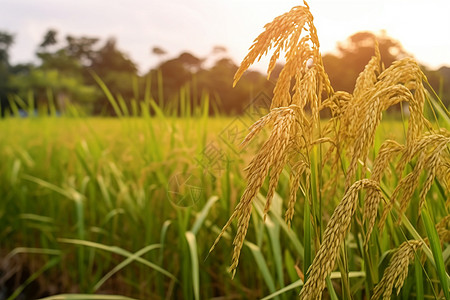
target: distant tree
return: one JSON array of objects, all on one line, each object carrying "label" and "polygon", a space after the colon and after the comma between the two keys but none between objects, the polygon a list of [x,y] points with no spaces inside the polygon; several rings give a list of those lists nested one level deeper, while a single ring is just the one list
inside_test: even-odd
[{"label": "distant tree", "polygon": [[40,60],[40,64],[36,67],[31,65],[17,65],[12,68],[11,84],[14,88],[17,95],[23,98],[32,90],[36,106],[41,108],[50,105],[51,100],[58,110],[64,111],[68,104],[80,105],[88,112],[90,112],[92,104],[98,97],[100,93],[98,88],[94,85],[86,81],[86,76],[85,65],[90,65],[95,53],[94,44],[97,39],[84,37],[78,38],[68,36],[66,39],[66,44],[52,51],[48,48],[57,44],[57,30],[50,29],[44,35],[42,41],[38,46],[36,54]]},{"label": "distant tree", "polygon": [[4,116],[5,112],[9,109],[8,99],[7,98],[9,93],[13,92],[12,91],[10,83],[10,76],[11,74],[9,58],[9,50],[14,41],[14,36],[6,31],[0,31],[0,115]]},{"label": "distant tree", "polygon": [[203,59],[198,58],[190,53],[186,52],[183,52],[178,58],[179,62],[184,65],[185,68],[188,68],[191,73],[194,73],[201,69],[202,63],[203,63]]},{"label": "distant tree", "polygon": [[158,56],[162,56],[168,53],[163,49],[160,47],[156,46],[152,48],[152,53]]},{"label": "distant tree", "polygon": [[160,64],[165,56],[167,55],[167,51],[162,48],[158,46],[156,46],[152,48],[151,52],[158,57],[159,63]]},{"label": "distant tree", "polygon": [[[178,93],[179,90],[183,85],[192,80],[193,74],[197,72],[201,69],[202,59],[199,58],[187,52],[184,52],[177,57],[173,59],[168,60],[160,64],[158,69],[161,73],[164,80],[164,94],[166,99],[163,101],[167,101],[173,94]],[[155,69],[152,73],[156,73]]]},{"label": "distant tree", "polygon": [[[85,84],[80,73],[78,76],[65,74],[56,69],[32,68],[28,74],[19,74],[12,77],[12,84],[16,87],[18,96],[25,98],[29,91],[33,92],[36,107],[41,108],[50,105],[49,101],[53,101],[53,103],[58,110],[64,112],[69,104],[77,104],[84,108],[85,112],[90,112],[93,104],[98,97],[98,89],[94,86]],[[48,99],[50,95],[53,99]]]},{"label": "distant tree", "polygon": [[[114,95],[121,95],[128,104],[136,96],[133,87],[133,77],[137,79],[137,65],[123,52],[117,48],[117,44],[115,38],[110,38],[105,43],[95,54],[89,69],[96,73],[102,80]],[[94,110],[97,113],[104,112],[110,114],[114,114],[112,107],[106,97],[104,95],[96,102]],[[92,77],[89,77],[91,84],[96,84]]]},{"label": "distant tree", "polygon": [[446,107],[449,109],[450,107],[450,67],[443,66],[437,70],[430,70],[427,68],[423,67],[425,75],[426,75],[430,84],[435,91],[441,99]]},{"label": "distant tree", "polygon": [[233,79],[238,67],[230,58],[225,57],[217,61],[214,66],[207,70],[202,70],[197,74],[200,87],[219,97],[220,99],[220,106],[223,113],[232,114],[239,114],[243,113],[245,108],[262,93],[270,97],[274,86],[261,73],[254,71],[247,71],[242,77],[238,84],[233,88]]},{"label": "distant tree", "polygon": [[67,46],[64,48],[68,56],[76,58],[80,61],[82,65],[86,66],[90,66],[95,56],[96,52],[94,47],[99,40],[98,38],[81,36],[83,37],[74,37],[70,35],[66,37]]},{"label": "distant tree", "polygon": [[109,72],[122,72],[137,73],[137,67],[135,63],[123,52],[118,49],[116,40],[113,38],[109,38],[106,42],[103,47],[98,50],[92,60],[91,69],[95,71],[98,75],[104,75]]},{"label": "distant tree", "polygon": [[228,51],[226,47],[224,46],[219,45],[215,45],[211,50],[211,51],[207,59],[208,60],[215,63],[220,60],[224,58],[228,58],[227,53],[228,55]]},{"label": "distant tree", "polygon": [[52,29],[49,29],[45,35],[43,39],[43,40],[39,46],[40,48],[45,49],[49,46],[53,46],[53,45],[57,44],[57,40],[56,35],[57,37],[57,31]]},{"label": "distant tree", "polygon": [[62,73],[66,75],[77,75],[82,74],[83,70],[83,66],[80,61],[76,58],[69,55],[65,49],[60,49],[52,53],[48,52],[37,52],[36,55],[41,59],[41,63],[40,68],[47,70],[51,70],[55,69]]},{"label": "distant tree", "polygon": [[226,47],[225,46],[217,45],[213,47],[212,51],[211,51],[213,55],[222,55],[227,53],[228,51]]},{"label": "distant tree", "polygon": [[12,44],[13,44],[14,40],[14,36],[11,34],[5,31],[0,31],[0,63],[6,64],[9,65],[9,49]]}]

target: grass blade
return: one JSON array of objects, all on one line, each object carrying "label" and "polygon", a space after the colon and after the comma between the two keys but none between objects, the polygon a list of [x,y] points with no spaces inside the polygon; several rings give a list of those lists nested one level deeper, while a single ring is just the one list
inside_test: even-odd
[{"label": "grass blade", "polygon": [[426,208],[422,213],[423,215],[423,219],[426,232],[429,239],[431,251],[432,251],[436,266],[436,269],[444,294],[446,300],[450,300],[449,278],[445,268],[440,242],[436,229]]},{"label": "grass blade", "polygon": [[143,248],[128,257],[123,261],[115,267],[97,282],[93,289],[95,291],[99,289],[103,284],[105,282],[113,275],[132,262],[138,257],[139,257],[152,250],[157,249],[161,247],[161,245],[157,244],[153,245],[150,245]]},{"label": "grass blade", "polygon": [[37,300],[136,300],[138,299],[117,295],[103,295],[99,294],[95,295],[89,294],[59,294],[61,295],[56,295],[39,299]]},{"label": "grass blade", "polygon": [[422,266],[419,258],[416,255],[415,260],[414,270],[415,274],[415,284],[417,299],[424,299],[424,292],[423,281]]},{"label": "grass blade", "polygon": [[198,214],[196,219],[193,225],[192,226],[191,231],[195,236],[204,222],[208,214],[210,209],[219,198],[216,196],[212,196],[214,197],[210,197],[206,204],[203,208],[201,212]]},{"label": "grass blade", "polygon": [[123,115],[116,100],[109,89],[103,81],[95,72],[92,71],[90,72],[94,79],[100,87],[104,93],[108,100],[112,106],[114,111],[118,117],[122,117]]},{"label": "grass blade", "polygon": [[186,239],[189,247],[192,267],[192,281],[194,293],[194,296],[196,300],[200,299],[200,295],[199,264],[198,258],[197,243],[196,238],[194,233],[189,231],[188,230],[185,234]]},{"label": "grass blade", "polygon": [[41,268],[30,276],[30,277],[26,279],[24,283],[17,288],[11,296],[6,299],[8,300],[12,300],[16,299],[29,284],[39,277],[42,273],[56,265],[60,260],[61,259],[58,255],[58,257],[55,257],[49,261]]},{"label": "grass blade", "polygon": [[243,243],[250,249],[250,250],[253,255],[261,274],[263,277],[270,292],[273,293],[276,291],[275,284],[268,267],[265,261],[261,251],[259,247],[256,245],[250,242],[247,241]]},{"label": "grass blade", "polygon": [[174,275],[163,269],[157,265],[137,256],[133,256],[133,253],[130,252],[116,246],[109,246],[89,241],[84,240],[68,239],[60,238],[62,239],[58,239],[59,242],[71,244],[80,245],[99,249],[113,253],[121,255],[128,258],[133,257],[133,259],[159,272],[174,280],[178,281]]}]

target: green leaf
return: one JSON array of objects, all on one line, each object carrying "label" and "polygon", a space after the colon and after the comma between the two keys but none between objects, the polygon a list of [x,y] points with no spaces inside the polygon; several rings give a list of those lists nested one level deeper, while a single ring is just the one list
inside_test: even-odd
[{"label": "green leaf", "polygon": [[[167,276],[168,277],[178,281],[176,277],[172,274],[157,265],[137,256],[130,252],[116,246],[109,246],[89,241],[84,240],[68,239],[60,238],[62,239],[58,239],[59,242],[71,244],[80,245],[99,249],[113,253],[121,255],[128,258],[131,258]],[[158,244],[154,244],[156,245],[161,246]]]},{"label": "green leaf", "polygon": [[197,243],[196,238],[193,232],[187,231],[185,234],[186,239],[189,247],[192,266],[192,275],[193,285],[194,295],[195,299],[200,299],[199,277],[199,263],[198,258]]},{"label": "green leaf", "polygon": [[425,208],[422,213],[424,223],[428,238],[429,238],[430,247],[434,258],[439,279],[441,283],[444,294],[446,300],[450,300],[449,278],[446,272],[439,238],[435,227],[427,210]]}]

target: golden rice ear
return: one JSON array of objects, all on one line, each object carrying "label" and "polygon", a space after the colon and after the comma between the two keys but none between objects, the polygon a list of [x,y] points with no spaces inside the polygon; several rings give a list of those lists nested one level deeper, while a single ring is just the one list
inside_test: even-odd
[{"label": "golden rice ear", "polygon": [[419,177],[425,169],[428,173],[425,182],[421,189],[418,214],[420,215],[426,196],[436,175],[437,170],[444,152],[450,143],[450,131],[442,130],[438,133],[426,133],[412,144],[405,147],[396,171],[400,174],[403,173],[404,166],[412,160],[418,154],[418,158],[413,170],[401,179],[391,196],[391,200],[385,205],[378,227],[382,230],[388,215],[394,204],[398,199],[400,207],[399,213],[404,214],[415,191],[419,185]]},{"label": "golden rice ear", "polygon": [[[380,184],[382,178],[383,172],[387,169],[390,162],[393,157],[401,152],[405,147],[394,141],[390,140],[386,140],[382,145],[375,160],[371,175],[371,179]],[[368,242],[374,226],[378,210],[378,207],[382,199],[379,194],[374,192],[373,190],[369,190],[366,195],[364,205],[363,222],[367,224],[367,230],[365,240],[366,247]]]},{"label": "golden rice ear", "polygon": [[442,243],[449,242],[450,242],[450,215],[448,215],[442,219],[436,226],[436,228],[439,238]]},{"label": "golden rice ear", "polygon": [[426,162],[427,175],[424,183],[421,189],[420,194],[420,200],[418,210],[420,216],[424,204],[426,199],[425,199],[427,194],[431,188],[432,184],[435,179],[438,167],[441,163],[441,157],[442,153],[447,147],[447,145],[442,145],[435,148],[434,150],[428,158]]},{"label": "golden rice ear", "polygon": [[[258,60],[270,50],[274,48],[274,52],[271,57],[267,72],[269,77],[279,58],[281,53],[285,53],[284,57],[286,62],[279,75],[274,91],[271,108],[284,107],[294,104],[302,108],[309,102],[313,111],[314,121],[317,121],[318,109],[320,106],[320,98],[324,89],[327,93],[333,92],[327,75],[324,70],[321,56],[319,52],[319,42],[316,29],[313,23],[313,18],[308,5],[304,6],[297,6],[293,8],[288,12],[275,18],[272,22],[264,26],[265,30],[256,38],[247,55],[242,62],[234,77],[234,86],[251,64]],[[291,99],[291,80],[295,79],[294,98]],[[307,64],[310,60],[314,63],[311,67]]]},{"label": "golden rice ear", "polygon": [[438,168],[437,172],[437,176],[439,180],[444,187],[445,192],[446,191],[448,202],[446,206],[450,206],[450,157],[450,153],[446,152],[443,152],[441,156],[441,162]]},{"label": "golden rice ear", "polygon": [[417,139],[412,143],[411,143],[406,147],[398,164],[397,163],[396,172],[399,174],[403,173],[406,165],[408,163],[419,153],[424,151],[428,148],[433,147],[441,147],[441,146],[449,143],[450,139],[450,132],[442,128],[438,133],[433,132],[429,132],[425,133]]},{"label": "golden rice ear", "polygon": [[[234,85],[251,64],[258,60],[271,49],[275,49],[268,68],[269,77],[281,52],[285,52],[286,64],[280,74],[275,87],[270,113],[259,120],[250,127],[250,132],[241,144],[244,146],[269,123],[273,123],[273,128],[270,136],[246,168],[248,175],[248,182],[245,190],[236,209],[217,239],[212,248],[212,250],[234,217],[238,219],[238,231],[233,241],[234,249],[230,270],[233,274],[238,264],[240,253],[249,223],[253,200],[259,191],[270,171],[269,189],[267,195],[267,200],[264,210],[264,219],[269,210],[272,199],[281,174],[288,158],[288,154],[294,151],[305,152],[310,148],[313,128],[318,121],[318,112],[321,106],[322,91],[332,92],[331,85],[322,65],[322,61],[319,51],[319,43],[309,8],[306,4],[294,8],[265,25],[265,30],[255,40],[235,75]],[[310,119],[305,113],[304,108],[309,102],[313,115]],[[291,79],[295,79],[294,95],[295,101],[291,100]],[[288,217],[292,218],[293,206],[288,211]],[[313,66],[308,65],[309,60],[313,60]]]},{"label": "golden rice ear", "polygon": [[415,256],[416,251],[422,246],[422,242],[417,240],[411,240],[405,242],[401,244],[391,259],[388,266],[385,270],[382,278],[375,288],[371,300],[375,300],[380,298],[385,299],[390,299],[394,286],[397,290],[397,295],[398,295],[406,277],[408,273],[408,266]]},{"label": "golden rice ear", "polygon": [[351,161],[346,174],[346,189],[353,182],[359,161],[365,164],[369,147],[372,145],[376,127],[380,121],[382,112],[394,104],[404,101],[409,104],[410,114],[406,146],[409,147],[420,135],[425,123],[423,111],[425,92],[423,84],[424,76],[417,63],[411,59],[405,59],[395,62],[378,76],[375,74],[380,71],[379,64],[379,50],[358,78],[354,93],[340,119],[340,128],[336,139],[341,142],[343,147],[349,146],[349,156]]},{"label": "golden rice ear", "polygon": [[353,97],[358,98],[362,96],[366,91],[374,87],[375,83],[377,82],[377,78],[381,71],[381,57],[378,42],[375,38],[374,43],[375,54],[370,60],[363,70],[359,75],[356,81],[355,88],[354,87]]},{"label": "golden rice ear", "polygon": [[[381,88],[376,85],[365,93],[362,98],[354,100],[359,102],[357,108],[347,113],[345,117],[348,121],[347,129],[349,128],[353,142],[350,150],[351,160],[349,167],[347,171],[346,186],[348,187],[350,183],[354,180],[354,176],[357,170],[357,165],[360,160],[365,163],[371,146],[373,145],[377,127],[381,121],[382,112],[391,106],[402,101],[411,102],[413,98],[412,94],[405,86],[397,84],[397,85]],[[351,119],[350,113],[354,113],[359,117]]]},{"label": "golden rice ear", "polygon": [[242,148],[246,147],[249,142],[268,124],[272,122],[277,116],[277,111],[272,110],[266,115],[262,117],[257,121],[250,126],[249,131],[249,132],[240,145]]},{"label": "golden rice ear", "polygon": [[[267,194],[266,200],[266,204],[264,210],[264,221],[266,218],[266,216],[269,211],[274,193],[280,177],[287,160],[287,154],[289,150],[288,146],[291,140],[292,132],[295,128],[294,124],[296,120],[294,110],[288,108],[285,113],[280,116],[276,128],[280,141],[280,146],[275,146],[273,152],[269,154],[275,156],[273,165],[271,169],[271,173],[269,183],[269,188]],[[275,125],[274,128],[275,131]]]},{"label": "golden rice ear", "polygon": [[236,268],[238,264],[240,254],[247,231],[251,214],[253,201],[263,184],[265,179],[268,175],[271,168],[274,172],[271,179],[271,184],[272,192],[269,192],[265,210],[265,214],[268,212],[274,191],[279,175],[283,169],[292,135],[291,129],[295,127],[296,120],[294,108],[277,108],[273,128],[270,137],[263,145],[260,150],[252,160],[247,168],[248,174],[248,182],[245,190],[233,214],[219,235],[211,250],[212,250],[226,229],[231,223],[234,218],[238,219],[238,227],[236,235],[233,242],[234,247],[231,265],[229,270],[234,274]]},{"label": "golden rice ear", "polygon": [[289,12],[283,14],[275,18],[272,22],[267,24],[264,26],[265,30],[256,38],[247,55],[242,62],[234,77],[234,86],[246,70],[256,61],[261,59],[271,49],[275,48],[274,54],[272,55],[268,69],[268,74],[272,71],[281,52],[286,50],[286,58],[292,58],[298,56],[298,48],[294,47],[302,45],[302,49],[306,45],[305,40],[301,41],[301,36],[306,24],[311,25],[313,18],[308,6],[297,6],[292,8]]},{"label": "golden rice ear", "polygon": [[406,146],[409,147],[414,141],[417,138],[421,135],[425,123],[425,119],[423,115],[423,111],[425,100],[425,89],[423,83],[426,78],[420,67],[414,59],[409,58],[405,58],[395,62],[380,74],[378,83],[376,84],[379,89],[383,89],[400,84],[403,85],[408,89],[415,92],[409,103],[410,118],[408,123],[407,140]]},{"label": "golden rice ear", "polygon": [[303,173],[306,173],[306,183],[307,187],[305,192],[307,193],[309,188],[309,176],[310,172],[308,164],[304,161],[300,161],[293,166],[291,171],[289,184],[290,188],[288,203],[287,208],[285,215],[285,220],[290,228],[291,223],[294,213],[294,208],[297,198],[297,192],[300,187],[300,179]]},{"label": "golden rice ear", "polygon": [[332,272],[339,250],[340,246],[346,235],[349,230],[352,217],[356,209],[358,198],[358,192],[363,188],[375,190],[381,194],[380,188],[376,182],[367,179],[363,179],[354,183],[347,191],[339,204],[334,211],[330,219],[324,232],[324,237],[319,249],[308,271],[309,276],[300,293],[300,299],[319,299],[325,286],[325,279]]}]

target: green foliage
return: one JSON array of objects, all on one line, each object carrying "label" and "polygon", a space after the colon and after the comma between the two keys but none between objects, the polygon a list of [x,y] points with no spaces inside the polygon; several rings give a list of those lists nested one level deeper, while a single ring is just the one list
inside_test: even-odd
[{"label": "green foliage", "polygon": [[13,43],[14,39],[13,35],[9,33],[4,31],[0,31],[0,118],[5,114],[5,107],[7,107],[7,96],[11,91],[9,80],[10,74],[9,53],[9,49]]},{"label": "green foliage", "polygon": [[[233,281],[225,269],[230,257],[229,247],[219,247],[207,258],[208,250],[227,218],[245,184],[245,175],[242,170],[256,144],[243,151],[240,159],[216,134],[233,122],[232,118],[208,118],[204,114],[178,119],[166,116],[164,109],[159,109],[156,117],[109,119],[47,118],[1,120],[0,153],[6,163],[0,165],[0,196],[3,200],[0,204],[0,238],[5,257],[11,263],[30,268],[30,274],[19,286],[16,295],[27,293],[27,286],[38,283],[45,289],[53,282],[60,286],[60,293],[71,291],[78,294],[61,294],[47,299],[95,299],[95,295],[85,293],[111,294],[110,299],[147,299],[152,298],[199,299],[233,295],[238,298],[292,299],[296,297],[303,282],[300,271],[304,269],[304,249],[316,247],[301,236],[308,232],[314,233],[314,226],[303,217],[303,207],[309,207],[300,198],[291,228],[283,220],[282,198],[287,197],[288,173],[282,175],[279,194],[275,194],[273,209],[263,222],[264,195],[259,195],[255,205],[253,220],[236,277]],[[361,288],[369,276],[358,269],[375,259],[378,252],[387,253],[391,242],[373,238],[366,257],[360,257],[357,238],[358,229],[349,236],[349,260],[354,262],[347,277],[352,287]],[[174,174],[191,171],[203,188],[200,197],[193,207],[175,207],[168,196],[168,186]],[[214,175],[209,174],[207,166],[199,165],[196,159],[209,142],[214,142],[228,158],[235,158]],[[422,278],[421,293],[427,297],[439,292],[438,273],[432,264],[419,261],[415,266],[419,267],[422,275],[413,267],[411,283],[417,278]],[[426,230],[419,224],[405,224],[401,226],[390,225],[387,229],[393,239],[405,236],[420,237]],[[402,123],[390,121],[380,127],[378,139],[401,131]],[[339,296],[341,272],[333,272],[330,276],[328,288],[334,287]],[[321,208],[324,214],[331,214],[338,198]],[[375,265],[374,282],[381,277],[383,265]],[[425,253],[431,260],[437,251],[432,249]],[[434,187],[431,198],[443,196]],[[448,264],[449,255],[444,255],[439,264]],[[224,238],[229,245],[231,237],[226,234]],[[158,107],[149,105],[148,111]],[[355,293],[353,299],[361,299]]]},{"label": "green foliage", "polygon": [[[226,48],[222,46],[213,47],[210,57],[198,57],[186,51],[172,58],[167,58],[167,52],[159,47],[153,47],[152,53],[160,58],[159,65],[141,75],[135,62],[123,51],[119,49],[115,38],[109,38],[101,45],[101,40],[95,37],[69,35],[61,40],[56,29],[49,29],[44,35],[41,42],[37,47],[36,54],[40,61],[38,65],[20,64],[11,66],[8,60],[10,47],[14,40],[14,36],[6,32],[0,32],[0,96],[3,115],[12,109],[7,99],[19,95],[22,99],[31,92],[39,99],[35,102],[49,106],[54,99],[46,98],[50,91],[56,98],[60,95],[72,105],[81,108],[86,114],[101,115],[115,115],[115,111],[107,97],[103,94],[95,79],[91,75],[92,70],[100,77],[115,98],[124,98],[124,106],[131,112],[133,101],[138,103],[150,97],[161,107],[179,107],[179,90],[189,85],[187,101],[191,107],[199,105],[204,92],[211,95],[211,103],[220,108],[222,114],[241,114],[251,102],[262,92],[271,98],[275,81],[281,69],[281,65],[276,66],[269,81],[259,72],[247,71],[236,87],[232,88],[233,77],[238,67],[228,56]],[[373,39],[378,38],[383,65],[387,68],[394,60],[405,56],[406,52],[398,41],[394,40],[383,33],[377,36],[367,32],[359,32],[349,37],[346,42],[338,43],[338,54],[326,54],[323,58],[324,65],[334,88],[351,92],[356,78],[372,55]],[[448,68],[442,66],[440,70],[426,71],[431,84],[447,107],[450,102],[450,78]],[[58,81],[71,81],[70,87],[61,94],[61,87],[67,84],[45,80],[48,75],[42,76],[40,70],[58,74]],[[60,107],[56,104],[55,109],[62,113],[67,112],[67,105]],[[213,113],[215,108],[211,107],[209,113]],[[183,113],[178,109],[177,114]]]}]

